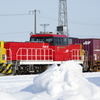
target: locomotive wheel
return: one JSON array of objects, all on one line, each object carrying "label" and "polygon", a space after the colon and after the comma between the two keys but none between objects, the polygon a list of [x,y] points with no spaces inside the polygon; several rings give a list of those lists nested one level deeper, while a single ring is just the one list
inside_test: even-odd
[{"label": "locomotive wheel", "polygon": [[38,74],[43,72],[47,70],[51,65],[36,65],[31,68],[33,69],[28,70],[30,69],[26,66],[17,66],[17,71],[15,67],[16,66],[12,66],[9,72],[10,73],[1,73],[0,75],[3,76],[15,75],[19,75],[30,74]]},{"label": "locomotive wheel", "polygon": [[100,65],[95,65],[97,66],[93,66],[93,72],[100,72]]},{"label": "locomotive wheel", "polygon": [[38,74],[43,72],[47,70],[51,65],[38,65],[40,66],[35,66],[34,69],[34,74]]},{"label": "locomotive wheel", "polygon": [[46,71],[47,69],[51,67],[51,65],[44,65],[42,68],[42,72]]},{"label": "locomotive wheel", "polygon": [[88,72],[89,71],[89,67],[87,62],[84,62],[82,66],[83,68],[83,72]]}]

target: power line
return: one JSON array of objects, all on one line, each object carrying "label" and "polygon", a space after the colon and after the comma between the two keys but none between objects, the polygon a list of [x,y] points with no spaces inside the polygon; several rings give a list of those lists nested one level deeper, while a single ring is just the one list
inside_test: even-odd
[{"label": "power line", "polygon": [[[100,26],[100,24],[98,23],[90,23],[78,21],[73,20],[69,20],[68,23],[75,24],[83,25],[92,26]],[[44,18],[53,20],[57,21],[59,20],[55,17],[50,15],[43,14],[39,14],[41,15],[37,15]]]},{"label": "power line", "polygon": [[[82,21],[69,20],[68,23],[73,24],[85,25],[90,26],[100,26],[99,22],[98,24],[94,23],[80,22]],[[5,17],[10,16],[24,16],[33,15],[30,13],[25,13],[23,14],[0,14],[0,17],[5,16]],[[41,14],[37,16],[39,16],[39,17],[48,19],[57,21],[59,20],[55,17],[50,15],[42,14]]]},{"label": "power line", "polygon": [[32,31],[25,31],[23,32],[11,32],[3,33],[1,32],[0,34],[21,34],[26,33],[30,33]]},{"label": "power line", "polygon": [[32,15],[27,13],[25,14],[0,14],[0,16],[19,16],[28,15]]},{"label": "power line", "polygon": [[43,18],[49,19],[53,20],[58,21],[57,18],[47,16],[41,15],[37,15]]},{"label": "power line", "polygon": [[[69,20],[68,23],[73,24],[85,25],[90,26],[100,26],[99,22],[98,24],[96,23],[90,23],[78,21]],[[41,15],[37,15],[40,17],[52,20],[58,21],[58,19],[52,16],[48,16],[46,15],[44,16],[43,14],[39,14]]]},{"label": "power line", "polygon": [[58,20],[57,17],[56,15],[56,17],[54,16],[42,13],[38,15],[40,15],[41,16],[53,19]]},{"label": "power line", "polygon": [[70,21],[69,23],[74,24],[82,25],[93,26],[100,26],[100,24],[92,23],[79,22],[74,22]]}]

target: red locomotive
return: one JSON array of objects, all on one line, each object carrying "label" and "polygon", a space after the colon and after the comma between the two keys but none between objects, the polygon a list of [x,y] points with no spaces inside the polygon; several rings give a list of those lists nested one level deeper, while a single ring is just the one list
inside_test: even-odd
[{"label": "red locomotive", "polygon": [[50,34],[35,34],[30,36],[30,41],[28,42],[5,42],[1,41],[0,50],[1,50],[0,57],[0,73],[5,74],[15,74],[32,73],[40,73],[47,69],[47,68],[53,64],[61,64],[61,62],[69,60],[73,60],[82,65],[83,65],[84,61],[84,52],[81,45],[77,45],[73,44],[68,45],[68,37],[65,35],[58,34],[54,34],[48,33]]}]

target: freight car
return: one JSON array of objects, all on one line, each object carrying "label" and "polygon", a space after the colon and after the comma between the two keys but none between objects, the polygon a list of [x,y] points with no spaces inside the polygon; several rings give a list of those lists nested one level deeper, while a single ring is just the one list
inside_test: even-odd
[{"label": "freight car", "polygon": [[0,73],[5,75],[12,74],[23,74],[30,73],[34,74],[43,72],[44,71],[53,64],[61,64],[61,62],[69,60],[73,60],[82,65],[84,65],[84,52],[81,45],[72,44],[68,45],[68,37],[66,35],[54,34],[35,34],[30,36],[30,41],[24,42],[7,42],[1,41],[0,44]]},{"label": "freight car", "polygon": [[93,71],[97,72],[96,71],[100,72],[100,39],[94,38],[88,38],[90,39],[84,38],[85,39],[72,38],[71,42],[72,40],[72,44],[82,44],[82,48],[86,51],[88,57],[87,60],[88,58],[88,63],[89,67],[88,70],[85,71],[90,71],[95,72]]}]

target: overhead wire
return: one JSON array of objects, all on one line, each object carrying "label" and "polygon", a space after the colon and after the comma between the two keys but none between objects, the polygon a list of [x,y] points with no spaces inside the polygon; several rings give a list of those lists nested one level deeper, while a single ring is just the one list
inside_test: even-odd
[{"label": "overhead wire", "polygon": [[3,34],[20,34],[27,33],[31,33],[31,31],[25,31],[21,32],[4,32],[6,33],[1,32],[0,35]]},{"label": "overhead wire", "polygon": [[0,14],[0,16],[17,16],[28,15],[32,15],[27,13],[25,14]]},{"label": "overhead wire", "polygon": [[[90,26],[100,26],[100,24],[93,23],[81,22],[82,21],[69,20],[68,22],[71,24],[85,25]],[[50,15],[44,14],[38,14],[38,17],[44,18],[57,21],[59,20],[55,17]],[[20,16],[33,15],[33,13],[25,13],[23,14],[0,14],[0,17],[5,16],[5,17],[10,16]],[[0,34],[10,34],[23,33],[28,33],[26,32],[15,32],[3,33],[1,32]],[[30,31],[29,30],[29,32],[30,32]]]},{"label": "overhead wire", "polygon": [[[93,26],[100,26],[100,24],[92,23],[82,22],[69,20],[69,23],[74,24],[84,25]],[[38,16],[44,18],[53,20],[57,21],[59,20],[55,17],[50,15],[44,14],[38,14]],[[23,14],[0,14],[0,16],[20,16],[29,15],[33,15],[33,13],[25,13]]]},{"label": "overhead wire", "polygon": [[69,21],[69,23],[74,24],[82,25],[93,26],[100,26],[100,24],[96,23],[89,23],[85,22],[73,21]]},{"label": "overhead wire", "polygon": [[41,15],[39,15],[39,16],[44,18],[53,20],[57,21],[57,19],[55,18],[50,17]]},{"label": "overhead wire", "polygon": [[[68,21],[70,24],[87,25],[87,26],[100,26],[100,24],[99,23],[87,23],[87,22],[82,22],[82,21],[72,21],[72,20],[70,20]],[[53,16],[48,16],[44,14],[44,15],[42,14],[37,16],[43,17],[43,18],[51,19],[52,20],[58,21],[58,19],[56,17],[53,17]],[[44,15],[45,15],[45,16]]]}]

